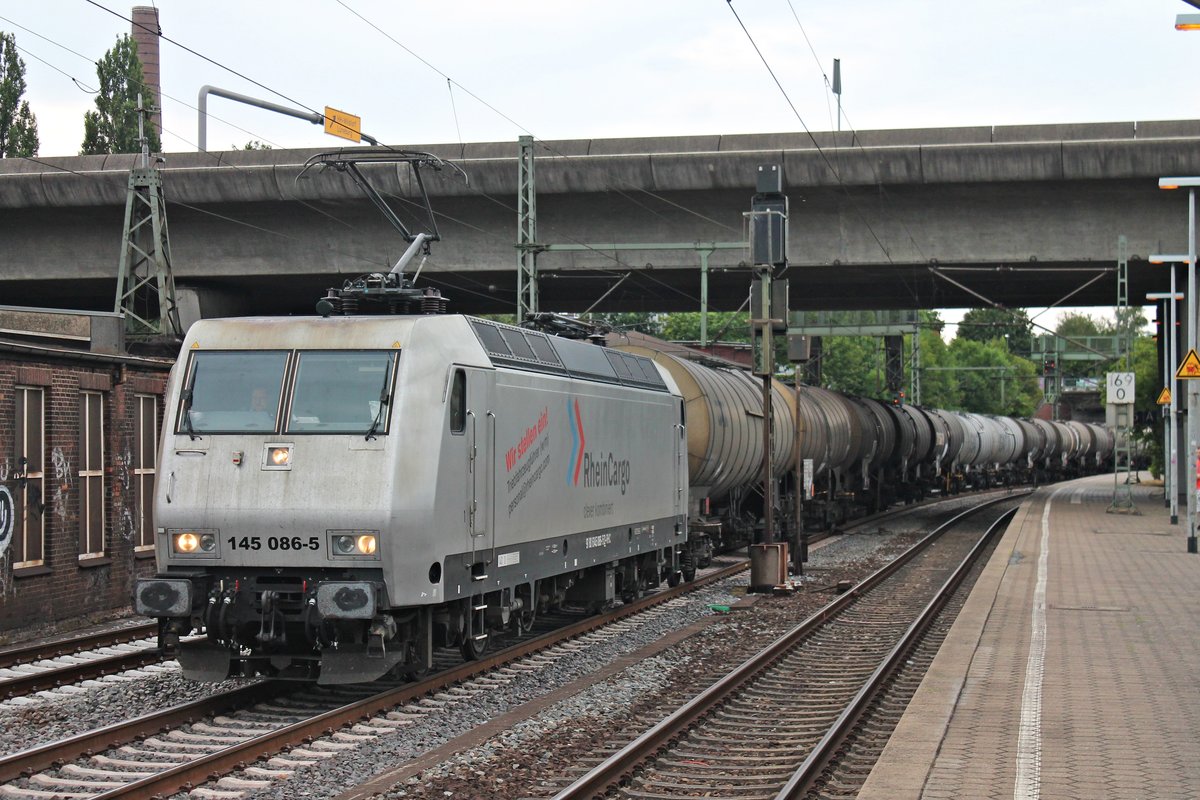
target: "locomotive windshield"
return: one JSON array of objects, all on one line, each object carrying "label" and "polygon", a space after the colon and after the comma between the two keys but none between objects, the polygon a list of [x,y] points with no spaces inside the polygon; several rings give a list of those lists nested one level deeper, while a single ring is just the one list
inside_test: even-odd
[{"label": "locomotive windshield", "polygon": [[[220,433],[278,433],[281,429],[290,434],[321,433],[356,434],[371,437],[387,433],[397,353],[388,351],[202,351],[193,353],[188,380],[180,404],[176,433],[192,435]],[[294,357],[294,370],[287,368]],[[286,409],[281,427],[281,409]],[[284,381],[294,371],[294,379]]]},{"label": "locomotive windshield", "polygon": [[298,355],[298,363],[286,431],[290,433],[349,433],[370,436],[386,433],[391,400],[395,357],[393,352],[349,351],[301,351]]},{"label": "locomotive windshield", "polygon": [[276,430],[288,353],[284,351],[211,351],[194,353],[187,386],[183,395],[177,432],[193,434],[224,432],[272,433]]}]

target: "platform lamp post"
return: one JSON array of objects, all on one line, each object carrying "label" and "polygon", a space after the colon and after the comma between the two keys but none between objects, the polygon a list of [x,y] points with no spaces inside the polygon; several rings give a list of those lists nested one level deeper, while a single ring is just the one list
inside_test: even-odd
[{"label": "platform lamp post", "polygon": [[[1187,480],[1187,552],[1193,554],[1199,553],[1196,523],[1198,496],[1200,492],[1197,488],[1197,459],[1200,453],[1200,381],[1193,379],[1186,381],[1187,389]],[[1186,320],[1189,357],[1197,348],[1196,251],[1196,220],[1195,191],[1200,185],[1200,177],[1165,177],[1159,179],[1159,188],[1167,190],[1188,188],[1188,216],[1187,288],[1186,293],[1187,301]]]},{"label": "platform lamp post", "polygon": [[1164,367],[1163,386],[1169,391],[1170,399],[1166,410],[1167,423],[1164,456],[1167,460],[1167,467],[1164,471],[1165,483],[1165,494],[1170,511],[1171,524],[1178,524],[1178,488],[1177,411],[1178,395],[1174,372],[1178,364],[1176,322],[1177,302],[1184,296],[1176,291],[1176,263],[1188,263],[1187,255],[1164,255],[1154,254],[1148,259],[1151,264],[1171,264],[1170,293],[1147,293],[1147,300],[1167,300],[1167,318],[1164,322],[1163,357]]}]

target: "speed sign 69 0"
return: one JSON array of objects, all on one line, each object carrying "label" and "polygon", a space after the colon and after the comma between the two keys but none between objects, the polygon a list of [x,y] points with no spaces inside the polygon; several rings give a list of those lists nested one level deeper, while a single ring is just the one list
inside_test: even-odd
[{"label": "speed sign 69 0", "polygon": [[1107,377],[1107,404],[1133,404],[1135,400],[1135,380],[1133,372],[1108,372]]}]

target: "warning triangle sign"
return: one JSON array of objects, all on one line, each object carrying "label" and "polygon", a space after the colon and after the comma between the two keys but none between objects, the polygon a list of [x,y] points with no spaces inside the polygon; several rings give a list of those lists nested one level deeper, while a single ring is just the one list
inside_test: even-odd
[{"label": "warning triangle sign", "polygon": [[1189,350],[1183,361],[1178,368],[1175,377],[1178,379],[1200,379],[1200,357],[1194,348]]},{"label": "warning triangle sign", "polygon": [[1171,402],[1171,393],[1169,387],[1164,387],[1161,392],[1156,401],[1158,405],[1169,405]]}]

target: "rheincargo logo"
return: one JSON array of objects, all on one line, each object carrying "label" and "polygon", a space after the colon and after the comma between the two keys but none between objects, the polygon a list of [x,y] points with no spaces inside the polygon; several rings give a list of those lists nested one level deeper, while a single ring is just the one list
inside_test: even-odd
[{"label": "rheincargo logo", "polygon": [[619,487],[622,495],[624,495],[630,479],[630,463],[628,459],[617,459],[613,453],[599,454],[585,453],[583,472],[585,486],[598,488]]},{"label": "rheincargo logo", "polygon": [[591,453],[586,450],[586,437],[583,429],[578,400],[567,400],[568,408],[568,416],[572,438],[572,448],[565,481],[571,486],[579,486],[581,475],[583,479],[583,486],[587,488],[599,488],[618,487],[623,496],[630,481],[630,463],[628,459],[620,459],[612,453]]},{"label": "rheincargo logo", "polygon": [[567,485],[578,485],[579,478],[584,458],[584,447],[586,443],[580,415],[578,399],[573,400],[567,399],[569,424],[572,438],[572,449],[566,477]]}]

